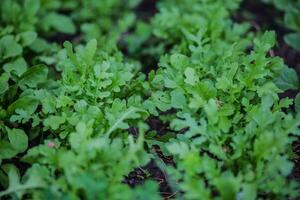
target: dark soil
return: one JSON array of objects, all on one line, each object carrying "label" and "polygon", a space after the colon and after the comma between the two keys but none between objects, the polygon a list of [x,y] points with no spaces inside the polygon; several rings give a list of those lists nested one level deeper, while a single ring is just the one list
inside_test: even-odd
[{"label": "dark soil", "polygon": [[158,0],[143,0],[143,2],[137,7],[135,11],[137,15],[139,18],[140,19],[147,21],[153,16],[154,16],[157,11],[157,5],[156,7],[157,1]]},{"label": "dark soil", "polygon": [[130,172],[128,176],[125,177],[124,182],[128,184],[129,186],[134,187],[145,182],[145,180],[152,180],[156,181],[159,185],[159,187],[160,195],[166,199],[170,199],[176,195],[176,193],[172,191],[166,179],[166,175],[160,168],[154,160],[153,160],[145,166],[140,168],[136,168],[134,171]]},{"label": "dark soil", "polygon": [[300,182],[300,141],[299,141],[297,142],[296,142],[293,149],[296,155],[295,162],[295,166],[296,166],[293,172],[293,176],[295,179],[296,180]]}]

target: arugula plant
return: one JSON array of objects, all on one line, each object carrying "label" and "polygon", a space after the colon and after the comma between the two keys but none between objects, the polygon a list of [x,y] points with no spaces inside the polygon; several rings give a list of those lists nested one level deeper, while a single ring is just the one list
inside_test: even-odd
[{"label": "arugula plant", "polygon": [[[296,1],[274,0],[264,0],[264,2],[268,3],[272,3],[277,9],[283,12],[284,12],[284,17],[281,23],[288,29],[292,32],[287,34],[284,37],[284,39],[287,44],[295,49],[300,50],[300,24],[299,20],[300,16],[300,3]],[[299,87],[298,78],[296,72],[292,69],[286,69],[285,72],[281,73],[280,84],[286,89],[290,89],[295,90],[299,89]],[[298,113],[300,111],[299,107],[300,103],[300,95],[298,94],[295,99],[295,109]],[[281,81],[284,80],[283,82]]]},{"label": "arugula plant", "polygon": [[[31,75],[29,80],[21,80],[21,86],[25,87],[24,96],[15,101],[7,109],[5,117],[9,119],[6,123],[31,124],[32,129],[36,129],[38,135],[42,135],[48,131],[53,133],[47,137],[50,142],[31,148],[21,160],[22,162],[37,163],[27,173],[21,181],[16,168],[10,165],[3,165],[3,170],[7,170],[9,183],[6,190],[0,193],[0,196],[11,195],[21,198],[25,195],[35,198],[76,198],[75,192],[84,190],[83,197],[89,199],[108,197],[112,199],[127,199],[138,198],[145,193],[142,185],[134,190],[122,183],[123,178],[134,168],[145,164],[149,161],[150,157],[143,148],[143,133],[147,127],[143,122],[148,115],[142,108],[142,100],[140,96],[136,95],[127,96],[126,93],[134,89],[127,87],[134,77],[137,70],[133,64],[122,63],[122,56],[117,54],[112,57],[103,52],[97,51],[97,40],[91,40],[85,47],[79,46],[74,54],[71,43],[65,42],[65,48],[58,52],[58,61],[57,70],[62,71],[60,80],[55,82],[49,87],[37,88],[39,78],[44,81],[46,77],[39,73],[39,69],[48,69],[43,65],[30,68],[35,70]],[[3,140],[1,147],[1,159],[9,159],[25,151],[28,147],[28,136],[22,129],[10,129],[4,125],[8,136],[8,141]],[[126,131],[133,124],[129,120],[140,121],[134,125],[139,126],[140,135],[136,142]],[[146,182],[147,187],[146,191],[152,194],[152,198],[160,199],[156,193],[157,187],[153,182]],[[66,177],[65,173],[69,172],[69,165],[77,165],[72,161],[77,157],[78,165],[74,172]],[[90,172],[81,177],[79,169]],[[94,188],[90,188],[89,184],[95,184],[102,183]],[[111,159],[111,151],[119,153],[114,155],[114,160]],[[62,173],[61,177],[56,179],[56,173]],[[85,163],[86,169],[81,169],[81,164]],[[53,160],[60,160],[64,163],[59,164]],[[41,177],[35,183],[35,176]],[[86,179],[86,183],[82,185],[82,179]],[[73,188],[70,192],[64,187]],[[95,158],[97,150],[100,157]],[[48,188],[53,184],[55,188]],[[27,176],[34,178],[28,180]],[[101,172],[96,176],[96,171]],[[32,86],[29,90],[26,86]],[[123,191],[123,193],[115,192],[116,191]],[[79,178],[75,181],[73,177]],[[59,186],[62,181],[64,185]],[[129,158],[124,157],[125,153]],[[104,172],[107,168],[110,171]],[[62,157],[52,157],[58,155]],[[78,159],[81,156],[83,160]],[[90,149],[86,149],[89,145]]]},{"label": "arugula plant", "polygon": [[[153,62],[148,61],[149,57],[156,61],[159,61],[161,56],[170,51],[183,51],[187,52],[189,48],[189,44],[185,42],[187,38],[193,39],[195,43],[199,42],[197,37],[203,37],[204,33],[221,40],[225,37],[228,42],[233,42],[239,39],[236,35],[242,34],[249,29],[249,23],[240,24],[234,23],[229,19],[230,13],[234,12],[239,6],[239,0],[205,1],[205,3],[199,0],[185,1],[172,1],[165,0],[157,2],[158,13],[151,19],[149,24],[145,21],[139,21],[136,26],[132,34],[125,35],[124,39],[126,48],[130,56],[141,61],[146,67],[153,65]],[[225,35],[221,35],[223,29],[234,26],[235,35],[228,31]],[[246,36],[251,38],[251,33]],[[209,27],[210,31],[204,30]]]},{"label": "arugula plant", "polygon": [[[177,164],[176,168],[169,167],[170,176],[175,178],[174,182],[179,182],[179,190],[184,191],[183,199],[207,199],[216,198],[216,192],[221,199],[258,199],[262,194],[269,198],[296,198],[298,188],[295,182],[286,182],[286,176],[292,171],[293,163],[287,158],[290,151],[288,147],[296,138],[288,134],[299,135],[298,126],[298,119],[293,119],[292,115],[284,113],[280,110],[288,107],[294,102],[288,98],[280,100],[278,94],[287,89],[293,89],[299,85],[296,73],[285,66],[280,58],[267,57],[267,53],[275,43],[275,37],[273,32],[268,32],[254,39],[253,45],[244,35],[245,30],[236,32],[235,26],[228,25],[220,28],[219,36],[215,37],[215,29],[208,24],[215,22],[208,16],[204,16],[200,34],[195,32],[187,37],[181,37],[182,41],[174,45],[169,54],[162,57],[159,64],[160,68],[155,72],[150,73],[149,77],[152,96],[144,102],[145,106],[154,116],[172,109],[177,111],[171,113],[169,117],[163,116],[162,120],[169,123],[171,130],[180,133],[166,143],[158,143],[150,140],[150,144],[158,144],[165,154],[174,156]],[[183,25],[175,22],[171,30],[181,29]],[[245,49],[249,44],[254,49],[248,54]],[[176,34],[165,33],[167,40]],[[232,44],[230,37],[237,37],[236,42]],[[212,16],[221,12],[210,12]],[[183,20],[185,15],[178,15]],[[208,10],[204,5],[203,12]],[[220,39],[224,35],[229,37]],[[181,8],[177,8],[179,14]],[[187,12],[187,16],[192,12]],[[216,23],[220,21],[216,18]]]},{"label": "arugula plant", "polygon": [[[232,22],[231,15],[239,9],[240,0],[160,0],[157,4],[157,13],[147,21],[136,17],[136,10],[141,0],[129,0],[126,5],[122,0],[84,1],[37,0],[13,1],[0,1],[1,14],[0,24],[0,199],[142,199],[157,200],[163,198],[159,191],[159,183],[145,176],[139,185],[130,187],[123,180],[131,172],[146,165],[152,160],[159,166],[167,181],[174,199],[297,199],[299,184],[288,178],[293,168],[291,145],[299,135],[299,116],[290,110],[293,100],[289,98],[279,99],[279,94],[286,90],[299,88],[297,73],[283,64],[282,58],[269,56],[269,52],[276,42],[275,32],[254,33],[249,30],[249,24]],[[166,133],[160,133],[148,123],[154,117],[167,127]],[[154,63],[150,59],[159,60],[157,69],[147,74],[143,73],[145,62]],[[66,37],[71,41],[55,41],[58,35]],[[165,163],[163,156],[169,156],[172,160],[172,165]],[[157,155],[158,147],[163,155]]]},{"label": "arugula plant", "polygon": [[[102,198],[117,199],[134,199],[139,195],[138,188],[131,190],[128,185],[122,183],[123,177],[130,172],[132,168],[145,164],[149,161],[149,157],[143,149],[143,140],[142,133],[135,143],[132,136],[114,139],[109,139],[108,135],[101,137],[93,127],[95,122],[91,121],[89,123],[79,122],[76,126],[76,130],[70,134],[68,141],[69,148],[61,143],[55,142],[54,148],[49,148],[49,143],[43,144],[29,150],[26,156],[21,159],[25,162],[32,163],[34,168],[38,169],[40,178],[43,184],[37,185],[35,189],[43,188],[40,190],[21,190],[20,195],[27,193],[30,197],[38,199],[50,198],[61,199],[65,198],[70,199],[79,199],[83,198],[88,199]],[[150,195],[159,198],[156,193],[157,187],[153,182],[149,182],[144,185],[148,188],[143,191],[142,195]],[[1,194],[17,192],[17,186],[12,186]],[[34,172],[29,171],[28,174],[32,176]],[[110,156],[113,150],[115,156]],[[82,195],[76,196],[77,192]]]}]

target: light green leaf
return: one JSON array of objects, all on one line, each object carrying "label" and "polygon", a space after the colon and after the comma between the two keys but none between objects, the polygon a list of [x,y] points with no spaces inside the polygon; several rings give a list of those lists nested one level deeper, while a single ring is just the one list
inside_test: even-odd
[{"label": "light green leaf", "polygon": [[20,57],[15,60],[11,62],[5,64],[3,67],[6,72],[12,72],[16,74],[17,76],[21,76],[25,71],[26,73],[27,68],[27,64],[24,58],[22,57]]},{"label": "light green leaf", "polygon": [[29,14],[30,16],[34,16],[38,11],[40,7],[40,1],[38,0],[25,0],[24,3],[24,9],[26,10],[26,14]]},{"label": "light green leaf", "polygon": [[45,186],[43,179],[45,176],[46,171],[45,170],[38,166],[34,166],[27,171],[25,177],[26,175],[26,180],[25,182],[21,182],[20,177],[18,170],[15,166],[11,165],[5,165],[9,180],[9,185],[7,189],[5,190],[0,192],[0,199],[4,196],[15,194],[17,195],[18,199],[22,199],[23,195],[29,190],[31,190],[37,188],[41,188]]},{"label": "light green leaf", "polygon": [[32,50],[38,53],[45,51],[48,49],[49,49],[50,45],[47,41],[41,38],[36,38],[33,42],[33,43],[28,47]]},{"label": "light green leaf", "polygon": [[75,25],[72,20],[68,17],[64,15],[55,13],[50,13],[46,18],[46,23],[47,23],[52,27],[58,31],[64,33],[69,34],[73,34],[76,32],[76,28]]},{"label": "light green leaf", "polygon": [[73,51],[73,46],[71,42],[67,41],[65,41],[63,45],[65,48],[67,52],[67,54],[70,59],[75,66],[79,66],[79,64],[76,56]]},{"label": "light green leaf", "polygon": [[257,186],[254,184],[244,184],[242,187],[242,191],[240,192],[238,196],[240,196],[240,199],[247,200],[255,200],[257,195]]},{"label": "light green leaf", "polygon": [[186,83],[194,86],[198,81],[198,76],[197,78],[196,73],[194,69],[189,67],[187,68],[186,69],[184,73],[186,78],[185,77],[185,81]]},{"label": "light green leaf", "polygon": [[217,123],[218,119],[218,106],[215,100],[211,99],[210,99],[206,105],[205,104],[204,109],[207,115],[209,121],[213,124]]},{"label": "light green leaf", "polygon": [[231,172],[224,172],[221,177],[216,178],[214,181],[216,186],[220,193],[223,200],[230,200],[237,199],[237,194],[239,190],[240,186],[239,180],[233,176]]},{"label": "light green leaf", "polygon": [[172,121],[170,125],[172,129],[177,130],[175,131],[180,131],[186,128],[188,128],[189,129],[185,132],[185,136],[189,138],[191,138],[199,134],[205,134],[206,125],[205,122],[202,121],[201,127],[198,123],[194,118],[193,119],[189,113],[186,113],[181,117],[185,119],[179,119],[177,118]]},{"label": "light green leaf", "polygon": [[19,154],[20,153],[23,152],[27,149],[28,145],[28,138],[24,131],[20,129],[8,129],[7,127],[8,137],[10,142],[13,148],[17,150]]},{"label": "light green leaf", "polygon": [[184,142],[174,142],[167,144],[167,149],[171,154],[176,155],[177,155],[182,158],[186,156],[185,155],[189,152],[189,146]]},{"label": "light green leaf", "polygon": [[107,136],[110,136],[111,133],[117,129],[124,127],[124,124],[127,128],[129,126],[123,121],[126,119],[131,118],[133,118],[131,117],[136,118],[136,113],[140,111],[144,112],[146,111],[133,107],[131,107],[128,109],[119,116],[118,118],[108,130],[106,133]]},{"label": "light green leaf", "polygon": [[19,35],[21,39],[21,45],[24,47],[30,45],[35,41],[37,37],[37,33],[32,31],[28,31],[26,32],[20,33]]},{"label": "light green leaf", "polygon": [[183,68],[187,67],[188,63],[189,65],[188,57],[184,56],[186,55],[178,54],[173,54],[172,56],[171,54],[170,61],[171,65],[175,67],[176,68]]},{"label": "light green leaf", "polygon": [[186,99],[183,92],[179,90],[175,90],[171,92],[171,103],[174,108],[184,108],[186,105]]},{"label": "light green leaf", "polygon": [[43,124],[45,125],[43,126],[50,127],[51,127],[51,129],[55,130],[59,128],[59,126],[65,122],[66,120],[67,119],[63,116],[52,116],[48,117],[47,119],[45,119]]},{"label": "light green leaf", "polygon": [[5,59],[18,56],[18,55],[22,54],[22,50],[23,52],[21,45],[20,45],[17,43],[12,35],[8,35],[3,37],[0,39],[0,58],[1,56]]},{"label": "light green leaf", "polygon": [[85,54],[84,58],[89,65],[91,64],[96,52],[97,48],[97,40],[95,39],[91,40],[90,40],[86,46],[85,50]]}]

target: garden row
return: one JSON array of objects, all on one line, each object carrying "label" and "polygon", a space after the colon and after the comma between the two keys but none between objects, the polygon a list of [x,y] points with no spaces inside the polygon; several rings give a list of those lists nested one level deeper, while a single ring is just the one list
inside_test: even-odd
[{"label": "garden row", "polygon": [[[272,55],[272,48],[277,44],[275,31],[252,31],[250,22],[234,22],[231,17],[240,9],[240,0],[159,0],[151,11],[144,8],[141,0],[84,0],[1,0],[0,6],[0,199],[128,199],[146,199],[153,200],[165,198],[184,199],[241,199],[245,200],[264,199],[296,199],[299,193],[299,185],[290,175],[294,167],[292,145],[300,135],[300,115],[296,115],[300,108],[300,98],[279,98],[283,92],[300,88],[296,71],[285,65],[283,59]],[[285,36],[285,40],[294,48],[299,49],[300,5],[278,1],[274,1],[276,6],[286,12],[285,20],[294,33]],[[148,168],[149,164],[155,165],[167,189],[162,187]],[[133,178],[136,182],[131,185],[130,175],[138,170],[142,171],[142,176]]]}]

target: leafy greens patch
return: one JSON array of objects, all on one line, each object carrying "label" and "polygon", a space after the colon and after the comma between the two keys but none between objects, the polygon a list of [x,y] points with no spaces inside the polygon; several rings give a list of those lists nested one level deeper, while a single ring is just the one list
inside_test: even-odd
[{"label": "leafy greens patch", "polygon": [[[123,179],[138,168],[147,171],[147,164],[154,162],[163,173],[173,199],[297,199],[299,185],[289,177],[293,168],[291,145],[299,135],[300,116],[291,109],[293,99],[279,97],[282,92],[299,87],[298,77],[294,70],[286,66],[281,58],[269,56],[269,52],[276,43],[275,32],[252,32],[248,23],[233,22],[230,17],[239,7],[241,0],[160,0],[157,4],[157,11],[153,17],[141,18],[137,11],[142,4],[141,0],[131,0],[124,4],[122,0],[84,1],[5,0],[0,2],[0,111],[0,199],[144,199],[154,200],[164,198],[159,192],[160,184],[147,174],[139,184],[131,187]],[[295,100],[295,110],[299,112],[300,99],[298,94]],[[153,63],[151,59],[158,60],[157,66],[143,66],[147,63]],[[159,120],[160,128],[150,123],[151,119]],[[293,40],[296,36],[287,36],[287,40]],[[171,164],[165,161],[165,157],[171,158]]]}]

